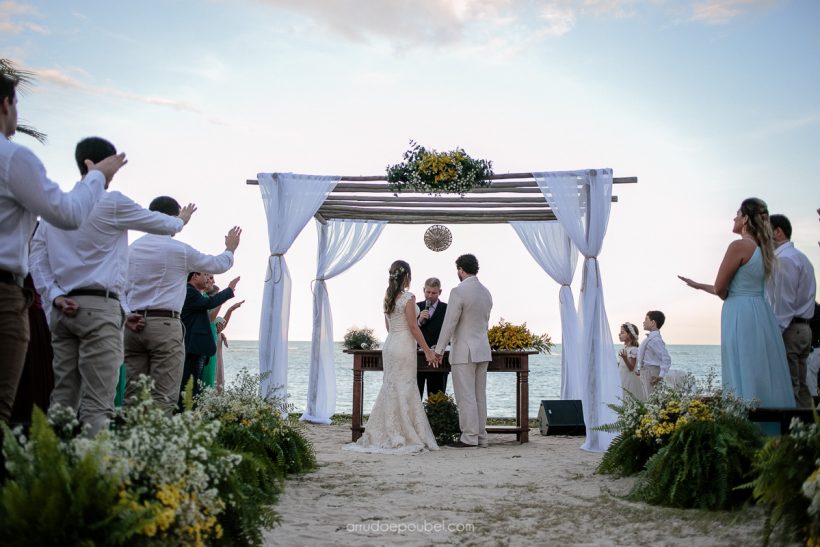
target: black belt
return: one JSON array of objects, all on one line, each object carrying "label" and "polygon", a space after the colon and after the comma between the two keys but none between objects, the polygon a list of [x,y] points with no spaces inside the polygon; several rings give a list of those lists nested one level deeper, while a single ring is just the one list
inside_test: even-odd
[{"label": "black belt", "polygon": [[807,324],[811,322],[811,319],[807,319],[798,317],[794,317],[791,321],[791,324]]},{"label": "black belt", "polygon": [[180,313],[176,311],[168,310],[153,309],[151,310],[139,310],[132,313],[134,313],[142,316],[147,318],[150,317],[155,317],[172,318],[176,319],[180,317]]},{"label": "black belt", "polygon": [[95,289],[79,288],[71,291],[66,295],[67,297],[80,296],[94,296],[113,299],[119,301],[119,295],[115,292],[102,289]]},{"label": "black belt", "polygon": [[19,287],[23,287],[24,276],[8,271],[0,269],[0,282],[7,284],[15,285]]}]

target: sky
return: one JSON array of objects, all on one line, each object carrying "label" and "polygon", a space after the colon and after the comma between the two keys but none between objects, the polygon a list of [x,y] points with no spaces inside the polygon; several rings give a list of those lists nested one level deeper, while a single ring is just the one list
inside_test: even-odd
[{"label": "sky", "polygon": [[[79,178],[72,158],[75,143],[90,134],[106,137],[130,159],[111,185],[145,206],[158,194],[197,204],[199,209],[178,238],[205,252],[219,253],[231,225],[244,228],[233,270],[216,278],[223,288],[234,275],[241,276],[236,298],[245,300],[225,333],[232,339],[257,339],[263,284],[268,254],[266,222],[258,187],[244,183],[260,172],[292,172],[321,175],[378,175],[400,159],[410,139],[440,151],[462,146],[470,155],[491,160],[496,173],[612,167],[615,177],[638,177],[638,184],[618,185],[599,265],[613,339],[623,321],[640,325],[647,310],[660,309],[667,315],[662,334],[669,344],[719,344],[721,300],[683,285],[677,274],[712,283],[727,245],[734,239],[732,220],[741,200],[755,195],[792,220],[794,241],[820,272],[820,183],[820,2],[807,0],[174,0],[130,2],[0,0],[0,55],[35,73],[35,83],[20,95],[19,120],[48,134],[45,146],[22,134],[14,138],[40,156],[51,178],[68,190]],[[423,279],[437,275],[444,284],[443,300],[457,281],[454,259],[469,251],[480,259],[479,277],[495,296],[491,322],[504,318],[561,341],[557,285],[539,268],[508,225],[451,225],[453,246],[437,254],[423,246],[423,225],[389,225],[367,257],[328,283],[336,340],[351,326],[372,327],[383,341],[386,334],[380,309],[391,261],[404,258],[413,267],[412,291],[421,298]],[[310,340],[312,324],[311,281],[316,275],[317,230],[311,219],[286,255],[293,280],[289,339]],[[572,286],[577,301],[580,263]]]}]

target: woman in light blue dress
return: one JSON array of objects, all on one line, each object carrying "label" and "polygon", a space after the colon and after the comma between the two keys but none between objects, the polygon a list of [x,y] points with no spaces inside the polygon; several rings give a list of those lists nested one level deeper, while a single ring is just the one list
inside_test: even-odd
[{"label": "woman in light blue dress", "polygon": [[687,285],[716,295],[724,300],[721,318],[721,356],[723,384],[745,400],[757,399],[761,407],[793,408],[795,403],[782,335],[772,310],[764,296],[765,283],[775,263],[773,236],[769,222],[767,205],[760,199],[750,198],[743,201],[734,220],[733,232],[742,236],[730,244],[720,266],[714,285],[704,284],[679,276]]}]

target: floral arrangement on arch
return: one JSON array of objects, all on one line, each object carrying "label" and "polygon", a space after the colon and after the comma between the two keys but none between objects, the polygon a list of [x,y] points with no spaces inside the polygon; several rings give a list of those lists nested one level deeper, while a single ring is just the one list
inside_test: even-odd
[{"label": "floral arrangement on arch", "polygon": [[536,335],[527,328],[526,322],[518,325],[512,323],[501,318],[498,324],[491,327],[488,331],[488,339],[492,350],[520,351],[529,350],[536,351],[540,353],[549,354],[553,345],[549,334]]},{"label": "floral arrangement on arch", "polygon": [[698,382],[690,373],[674,385],[660,382],[646,402],[639,401],[627,393],[621,405],[609,405],[619,416],[615,423],[597,427],[601,431],[617,433],[598,467],[598,473],[621,475],[638,475],[638,479],[629,497],[634,500],[664,506],[715,510],[738,507],[749,500],[751,491],[738,488],[747,483],[756,452],[763,444],[762,431],[746,417],[753,405],[737,397],[731,392],[716,386],[716,377],[711,373],[704,382]]},{"label": "floral arrangement on arch", "polygon": [[389,189],[396,194],[406,190],[437,195],[449,193],[463,195],[475,187],[488,187],[490,183],[489,177],[493,175],[492,161],[472,158],[461,148],[445,152],[427,149],[411,140],[410,147],[403,155],[404,161],[398,164],[388,166],[386,170]]},{"label": "floral arrangement on arch", "polygon": [[376,337],[373,329],[368,327],[360,328],[354,326],[349,328],[344,337],[343,342],[344,348],[348,350],[358,350],[362,349],[367,350],[379,348],[379,341]]}]

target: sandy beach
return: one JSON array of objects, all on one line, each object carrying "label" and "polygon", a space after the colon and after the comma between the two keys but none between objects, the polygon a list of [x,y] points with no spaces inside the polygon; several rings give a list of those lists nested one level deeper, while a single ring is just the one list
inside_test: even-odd
[{"label": "sandy beach", "polygon": [[536,428],[531,430],[529,444],[519,445],[513,435],[491,435],[489,449],[443,449],[411,456],[393,456],[350,453],[341,449],[350,439],[349,425],[305,425],[307,436],[315,445],[319,469],[313,473],[290,479],[276,508],[281,516],[280,526],[266,533],[268,545],[552,545],[682,545],[728,546],[761,544],[763,512],[757,507],[732,513],[669,509],[625,501],[621,497],[629,491],[634,479],[618,479],[593,473],[602,455],[579,450],[583,437],[542,436]]}]

